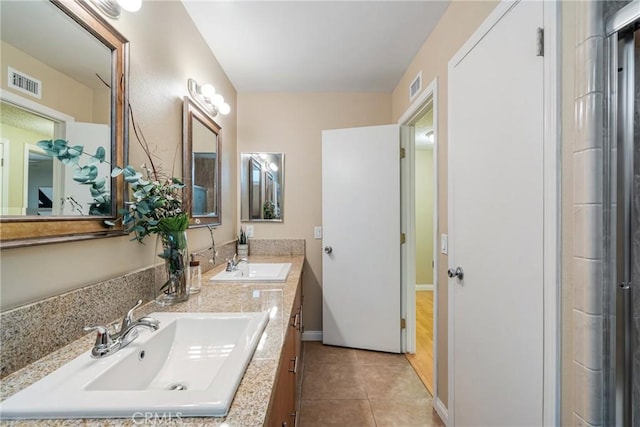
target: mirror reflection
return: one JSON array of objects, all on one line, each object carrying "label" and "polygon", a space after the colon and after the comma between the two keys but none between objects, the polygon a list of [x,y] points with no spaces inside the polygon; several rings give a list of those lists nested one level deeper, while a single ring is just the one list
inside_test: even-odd
[{"label": "mirror reflection", "polygon": [[[0,172],[0,249],[111,236],[123,234],[122,222],[105,228],[105,219],[115,219],[117,208],[124,207],[124,181],[122,177],[111,179],[109,171],[112,165],[123,165],[127,147],[128,107],[125,101],[128,91],[128,41],[84,1],[40,0],[22,1],[0,0],[0,61],[3,65],[0,78],[0,154],[3,160]],[[82,170],[62,164],[62,159],[72,163],[77,158],[84,166],[94,154],[98,154],[97,146],[101,147],[97,159],[107,161],[95,169],[88,167]],[[78,183],[94,173],[100,189]],[[56,154],[59,159],[45,160],[42,148],[50,155]],[[91,196],[92,190],[101,192],[96,198]],[[68,145],[52,141],[69,141]],[[40,146],[39,141],[49,141]],[[89,158],[80,153],[90,153]]]},{"label": "mirror reflection", "polygon": [[240,167],[241,179],[241,221],[283,221],[284,168],[284,153],[273,153],[257,152],[255,153],[241,153],[241,163]]},{"label": "mirror reflection", "polygon": [[187,96],[184,100],[183,159],[183,167],[185,179],[184,200],[188,201],[186,208],[190,212],[193,226],[221,223],[220,178],[220,149],[221,143],[220,136],[221,128],[201,109]]},{"label": "mirror reflection", "polygon": [[93,201],[88,187],[73,181],[73,169],[48,156],[36,144],[41,140],[64,139],[74,146],[83,146],[85,152],[93,154],[100,145],[107,150],[106,163],[99,165],[100,176],[109,177],[112,149],[112,107],[110,83],[112,79],[112,50],[49,1],[1,1],[1,36],[2,90],[0,94],[0,152],[5,160],[0,175],[4,181],[0,187],[1,214],[11,216],[79,216],[112,214],[111,205],[99,212],[92,208]]}]

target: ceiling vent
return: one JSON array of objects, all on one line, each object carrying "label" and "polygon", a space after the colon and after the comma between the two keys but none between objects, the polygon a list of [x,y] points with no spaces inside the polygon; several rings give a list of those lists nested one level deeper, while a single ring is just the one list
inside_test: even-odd
[{"label": "ceiling vent", "polygon": [[415,97],[419,94],[422,89],[422,73],[420,70],[420,72],[414,79],[411,83],[409,87],[409,98],[410,102],[414,100]]},{"label": "ceiling vent", "polygon": [[41,100],[41,89],[42,85],[40,81],[26,74],[16,70],[8,66],[8,85],[9,87],[37,98]]}]

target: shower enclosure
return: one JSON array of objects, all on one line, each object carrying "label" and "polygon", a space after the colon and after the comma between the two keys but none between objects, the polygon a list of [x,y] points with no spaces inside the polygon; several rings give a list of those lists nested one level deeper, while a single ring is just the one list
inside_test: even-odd
[{"label": "shower enclosure", "polygon": [[605,393],[604,424],[620,426],[640,426],[640,199],[640,101],[640,2],[632,1],[606,21],[607,91],[606,105],[607,109],[604,160],[605,190],[604,194],[605,290],[605,328],[604,380]]}]

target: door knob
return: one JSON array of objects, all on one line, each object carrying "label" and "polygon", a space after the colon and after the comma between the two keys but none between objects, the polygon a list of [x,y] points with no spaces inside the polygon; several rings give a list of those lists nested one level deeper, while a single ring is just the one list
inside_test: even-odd
[{"label": "door knob", "polygon": [[332,252],[333,251],[331,246],[325,246],[324,251],[327,254],[331,254]]},{"label": "door knob", "polygon": [[455,270],[452,268],[448,269],[448,277],[450,278],[454,278],[455,276],[458,280],[462,280],[464,275],[463,269],[461,267],[457,267]]}]

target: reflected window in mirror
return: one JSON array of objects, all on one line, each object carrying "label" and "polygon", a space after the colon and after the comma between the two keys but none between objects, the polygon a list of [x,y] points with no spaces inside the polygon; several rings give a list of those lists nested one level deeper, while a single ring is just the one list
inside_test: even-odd
[{"label": "reflected window in mirror", "polygon": [[283,199],[284,193],[284,153],[258,152],[254,153],[241,153],[241,163],[240,167],[241,181],[241,221],[272,221],[279,222],[283,221],[284,215],[283,209],[284,205]]},{"label": "reflected window in mirror", "polygon": [[[128,41],[89,6],[81,2],[34,0],[2,2],[0,52],[1,62],[8,72],[8,77],[2,79],[0,91],[0,153],[5,160],[0,175],[1,248],[5,248],[53,242],[111,236],[123,233],[121,224],[108,229],[104,224],[104,219],[116,219],[118,207],[124,207],[124,184],[122,178],[112,180],[110,173],[112,165],[123,165],[127,141],[127,109],[124,101],[127,93]],[[104,178],[108,202],[96,203],[88,186],[73,180],[77,166],[65,164],[45,153],[38,145],[39,140],[67,140],[70,147],[82,146],[82,164],[101,147],[105,150],[105,162],[98,165],[98,178]],[[38,22],[38,31],[33,32],[33,22]]]},{"label": "reflected window in mirror", "polygon": [[221,173],[220,169],[221,161],[221,128],[215,121],[188,97],[184,97],[183,109],[183,174],[185,178],[185,185],[183,199],[185,203],[185,208],[190,214],[192,226],[216,225],[221,224]]}]

